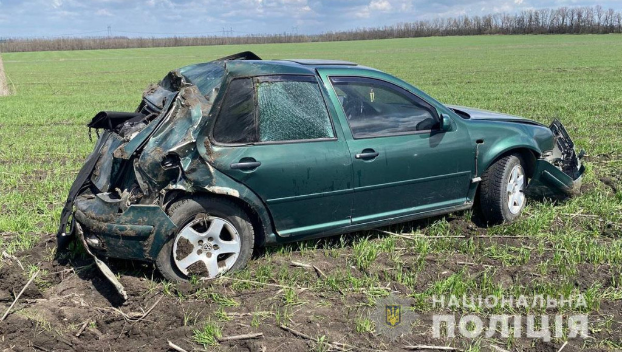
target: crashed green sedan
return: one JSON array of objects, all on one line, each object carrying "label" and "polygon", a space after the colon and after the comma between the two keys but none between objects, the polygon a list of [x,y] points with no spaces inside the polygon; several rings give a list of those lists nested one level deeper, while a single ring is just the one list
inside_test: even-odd
[{"label": "crashed green sedan", "polygon": [[322,60],[262,60],[253,53],[245,52],[210,62],[189,66],[171,72],[157,85],[149,87],[135,113],[99,112],[87,126],[100,137],[70,190],[58,233],[59,246],[64,247],[73,236],[79,239],[93,256],[152,261],[168,280],[182,281],[194,276],[208,280],[246,265],[255,247],[361,230],[478,207],[489,224],[511,222],[520,215],[528,196],[572,195],[578,187],[584,169],[564,128],[557,119],[548,127],[528,119],[457,106],[444,105],[404,81],[383,72],[349,62]]}]

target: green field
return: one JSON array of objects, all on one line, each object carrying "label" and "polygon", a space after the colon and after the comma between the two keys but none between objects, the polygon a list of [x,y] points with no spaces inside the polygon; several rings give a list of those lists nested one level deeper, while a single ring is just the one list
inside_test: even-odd
[{"label": "green field", "polygon": [[[375,299],[386,294],[373,288],[392,286],[398,295],[418,300],[417,311],[425,315],[431,311],[429,297],[434,294],[521,295],[586,293],[592,339],[571,341],[572,348],[622,349],[622,142],[622,35],[548,35],[544,36],[493,36],[425,38],[346,42],[54,52],[12,53],[2,54],[12,96],[0,98],[0,250],[13,254],[31,248],[55,230],[68,189],[92,146],[85,125],[99,110],[134,111],[146,86],[162,78],[168,71],[188,64],[207,61],[249,49],[264,58],[318,58],[348,60],[389,72],[411,83],[443,102],[499,111],[531,118],[547,124],[556,116],[564,123],[578,147],[587,150],[587,170],[582,196],[560,203],[530,201],[521,219],[514,224],[481,229],[471,223],[471,212],[393,227],[391,231],[431,235],[528,236],[520,241],[474,238],[406,239],[369,233],[272,249],[252,261],[250,267],[235,277],[309,289],[301,292],[289,289],[279,291],[277,304],[261,308],[295,321],[321,316],[327,309],[319,303],[327,296],[349,319],[339,319],[345,342],[367,348],[391,348],[364,316]],[[220,299],[197,297],[198,293],[177,299],[199,299],[209,303],[212,309],[227,307],[227,295],[250,313],[258,308],[238,296],[255,286],[239,285],[219,293]],[[216,330],[230,331],[236,323],[205,312],[198,323],[213,321],[189,336],[187,341],[202,341]],[[448,341],[476,351],[492,344],[510,349],[531,348],[534,342],[473,340]],[[324,281],[305,269],[287,267],[291,260],[322,263],[328,276]],[[330,330],[314,328],[309,348],[322,349],[325,341],[334,341]],[[261,315],[267,326],[277,326],[278,318]],[[158,279],[151,284],[166,293],[169,285]],[[405,339],[409,342],[430,341],[417,335]],[[552,339],[551,348],[559,348],[565,339]],[[143,273],[151,283],[151,270]],[[353,288],[352,292],[339,292],[345,287]]]}]

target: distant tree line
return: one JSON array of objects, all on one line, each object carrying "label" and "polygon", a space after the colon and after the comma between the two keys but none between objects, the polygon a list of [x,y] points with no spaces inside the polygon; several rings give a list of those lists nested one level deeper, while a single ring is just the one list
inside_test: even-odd
[{"label": "distant tree line", "polygon": [[464,16],[449,18],[438,18],[374,28],[361,28],[347,31],[329,32],[317,35],[284,34],[233,36],[171,37],[163,38],[94,37],[82,38],[25,39],[13,38],[0,39],[0,52],[110,49],[158,47],[193,46],[239,44],[291,43],[382,39],[438,36],[511,34],[593,34],[622,33],[622,13],[611,9],[606,10],[599,5],[594,7],[563,7],[555,9],[526,10],[515,14],[500,13],[481,16]]}]

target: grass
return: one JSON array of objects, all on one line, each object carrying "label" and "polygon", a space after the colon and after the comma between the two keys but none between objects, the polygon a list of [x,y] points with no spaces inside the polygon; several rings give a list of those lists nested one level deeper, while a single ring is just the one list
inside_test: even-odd
[{"label": "grass", "polygon": [[[386,296],[389,284],[403,296],[414,299],[417,313],[433,312],[432,295],[564,295],[585,293],[588,312],[605,317],[590,323],[597,339],[585,341],[585,347],[616,349],[622,346],[621,336],[608,333],[621,316],[606,307],[620,307],[622,280],[622,194],[620,188],[622,161],[622,94],[621,35],[551,35],[543,36],[496,36],[428,38],[351,42],[248,46],[229,46],[2,54],[13,95],[0,99],[0,249],[12,254],[36,245],[42,235],[55,232],[65,196],[75,176],[94,144],[88,140],[85,124],[98,110],[134,111],[147,84],[158,81],[171,69],[249,49],[266,58],[322,58],[348,60],[387,71],[413,84],[443,102],[476,107],[520,115],[546,123],[556,116],[563,121],[578,146],[588,152],[584,195],[561,203],[531,201],[517,223],[481,229],[471,223],[472,211],[393,227],[390,231],[438,236],[474,233],[489,236],[529,236],[522,240],[474,238],[402,239],[372,232],[270,248],[246,269],[233,275],[237,278],[306,289],[283,289],[266,301],[275,319],[254,315],[247,322],[255,328],[271,323],[291,325],[293,321],[306,319],[307,310],[335,321],[332,311],[348,317],[350,329],[365,337],[375,330],[365,314],[378,297]],[[194,341],[207,346],[214,345],[223,325],[232,324],[223,308],[257,310],[240,295],[258,290],[261,285],[231,281],[226,292],[199,291],[194,296],[221,308],[213,310],[211,320],[194,330]],[[315,272],[289,266],[292,260],[316,264],[326,273],[326,279],[318,279]],[[184,324],[195,326],[199,318],[196,312],[184,312]],[[330,339],[326,332],[316,334],[318,350],[324,349]],[[164,282],[161,289],[171,296],[177,296],[174,285]],[[482,340],[469,341],[464,349],[481,350]],[[495,309],[481,314],[515,313],[507,309]],[[498,345],[512,348],[519,342],[510,339]],[[600,180],[610,180],[618,192]]]},{"label": "grass", "polygon": [[207,320],[204,324],[202,329],[198,329],[193,331],[193,340],[207,348],[207,346],[214,346],[218,345],[217,339],[223,336],[222,335],[221,328],[215,323]]}]

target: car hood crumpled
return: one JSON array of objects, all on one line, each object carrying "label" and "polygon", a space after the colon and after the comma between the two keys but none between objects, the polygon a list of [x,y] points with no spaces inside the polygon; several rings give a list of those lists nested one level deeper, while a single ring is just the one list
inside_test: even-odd
[{"label": "car hood crumpled", "polygon": [[527,124],[545,126],[540,123],[536,121],[521,117],[485,110],[468,107],[453,105],[445,105],[449,108],[455,112],[460,116],[465,119],[474,120],[484,120],[504,122],[508,122],[523,123]]}]

